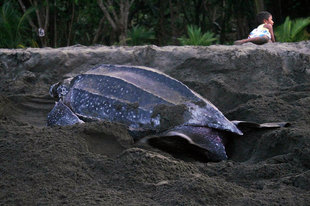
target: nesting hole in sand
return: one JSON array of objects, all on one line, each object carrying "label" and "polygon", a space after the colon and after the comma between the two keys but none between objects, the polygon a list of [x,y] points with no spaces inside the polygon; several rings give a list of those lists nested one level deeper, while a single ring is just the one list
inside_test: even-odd
[{"label": "nesting hole in sand", "polygon": [[85,139],[89,152],[106,155],[110,157],[114,157],[118,155],[128,148],[132,146],[133,140],[131,136],[129,135],[125,126],[120,124],[109,122],[103,122],[90,122],[79,125],[78,126],[81,130],[82,137]]},{"label": "nesting hole in sand", "polygon": [[292,130],[293,130],[290,125],[289,127],[268,129],[260,129],[248,131],[242,136],[233,135],[227,138],[226,151],[229,158],[230,159],[235,161],[242,162],[250,160],[255,162],[257,161],[261,161],[281,155],[285,155],[290,153],[290,152],[294,151],[294,147],[291,145],[296,145],[298,141],[301,137],[297,132],[293,135]]},{"label": "nesting hole in sand", "polygon": [[188,141],[178,136],[167,136],[163,138],[152,138],[148,140],[148,144],[153,147],[161,150],[170,154],[174,157],[188,162],[190,161],[194,161],[207,162],[208,158],[208,155],[206,151],[197,146],[188,143]]},{"label": "nesting hole in sand", "polygon": [[121,153],[125,148],[125,147],[120,144],[117,140],[115,136],[109,135],[97,134],[94,134],[90,135],[86,135],[84,138],[86,141],[88,148],[89,151],[93,153],[106,155],[112,157],[114,157]]}]

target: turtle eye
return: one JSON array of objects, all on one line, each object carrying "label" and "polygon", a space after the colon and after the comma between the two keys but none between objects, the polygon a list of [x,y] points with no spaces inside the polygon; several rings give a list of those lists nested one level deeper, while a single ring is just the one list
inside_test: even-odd
[{"label": "turtle eye", "polygon": [[58,97],[60,98],[64,96],[68,93],[68,90],[66,86],[62,85],[58,87],[57,90]]}]

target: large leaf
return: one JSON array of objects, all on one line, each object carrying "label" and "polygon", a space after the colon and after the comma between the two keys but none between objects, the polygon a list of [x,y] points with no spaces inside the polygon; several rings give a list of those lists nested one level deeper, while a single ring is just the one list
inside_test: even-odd
[{"label": "large leaf", "polygon": [[[291,37],[293,41],[298,39],[296,38],[301,35],[300,34],[304,33],[304,31],[309,24],[310,26],[310,17],[303,19],[297,19],[294,21],[291,33]],[[305,39],[300,39],[303,40]]]},{"label": "large leaf", "polygon": [[285,21],[282,25],[278,26],[275,30],[275,36],[277,37],[277,41],[284,42],[295,42],[309,39],[309,35],[306,30],[307,26],[309,26],[310,24],[310,17],[297,19],[293,21],[288,17],[286,17]]},{"label": "large leaf", "polygon": [[210,32],[205,32],[207,33],[202,34],[201,29],[195,26],[190,25],[187,27],[187,31],[188,37],[184,37],[178,38],[178,39],[182,45],[194,45],[199,46],[199,45],[203,46],[207,46],[212,44],[213,42],[217,40],[218,39],[214,37],[214,33]]},{"label": "large leaf", "polygon": [[127,40],[129,45],[139,45],[146,44],[155,39],[155,35],[153,30],[148,30],[145,28],[141,26],[136,26],[131,29],[128,34],[128,38]]},{"label": "large leaf", "polygon": [[19,45],[24,45],[25,41],[26,41],[22,34],[27,30],[27,27],[25,27],[24,21],[29,14],[34,10],[32,9],[27,10],[22,17],[20,13],[19,13],[11,2],[12,1],[6,1],[0,8],[0,47],[9,48],[16,48],[21,46]]}]

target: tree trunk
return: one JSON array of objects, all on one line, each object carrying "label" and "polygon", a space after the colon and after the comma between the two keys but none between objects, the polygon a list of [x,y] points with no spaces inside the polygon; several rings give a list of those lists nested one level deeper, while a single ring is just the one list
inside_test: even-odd
[{"label": "tree trunk", "polygon": [[[42,23],[41,18],[40,12],[38,8],[37,1],[35,0],[34,1],[33,4],[32,1],[30,0],[30,1],[33,5],[34,3],[35,8],[35,12],[36,14],[37,20],[39,27],[39,29],[44,29]],[[45,33],[46,31],[44,30],[44,36],[43,36],[40,35],[40,31],[38,31],[39,33],[39,37],[41,41],[42,47],[46,47],[46,42],[44,37],[45,37]]]},{"label": "tree trunk", "polygon": [[[31,25],[32,29],[36,31],[37,33],[38,29],[37,26],[33,23],[32,19],[27,15],[27,20],[30,25]],[[22,0],[18,0],[19,3],[24,13],[26,13],[27,10]]]},{"label": "tree trunk", "polygon": [[96,44],[98,41],[100,34],[101,36],[102,26],[103,28],[105,18],[103,16],[100,20],[99,25],[93,40],[92,43],[92,44]]},{"label": "tree trunk", "polygon": [[69,26],[69,32],[67,42],[67,46],[70,46],[72,35],[72,29],[74,20],[75,12],[75,4],[73,0],[72,5],[72,9],[71,20]]},{"label": "tree trunk", "polygon": [[57,46],[57,9],[56,0],[54,0],[54,48],[58,47]]},{"label": "tree trunk", "polygon": [[[45,11],[44,12],[40,11],[38,5],[37,0],[29,0],[30,4],[35,7],[35,11],[38,25],[35,24],[30,17],[27,17],[27,19],[32,28],[35,30],[38,35],[41,42],[41,44],[43,47],[47,46],[47,42],[48,38],[47,36],[47,32],[49,21],[49,2],[48,0],[44,0],[46,1]],[[22,0],[18,0],[19,3],[24,13],[26,12],[26,8]],[[39,29],[43,29],[42,36],[40,33]],[[44,21],[44,26],[43,24]]]},{"label": "tree trunk", "polygon": [[237,32],[238,30],[237,35],[237,39],[242,39],[247,38],[248,34],[249,34],[248,25],[247,18],[241,15],[238,15],[237,18],[237,25],[238,27]]},{"label": "tree trunk", "polygon": [[134,0],[121,0],[117,1],[119,10],[118,12],[114,9],[116,8],[111,0],[101,1],[103,0],[97,0],[97,2],[102,11],[103,11],[104,15],[110,24],[115,33],[117,33],[119,37],[119,41],[120,45],[126,45],[127,32],[128,26],[128,22],[129,10]]},{"label": "tree trunk", "polygon": [[265,10],[264,4],[264,0],[255,0],[256,12],[256,13],[260,13],[258,12]]},{"label": "tree trunk", "polygon": [[171,35],[173,44],[177,44],[178,43],[176,39],[177,34],[176,23],[176,15],[175,6],[174,8],[172,0],[169,0],[170,17],[171,23],[170,21]]},{"label": "tree trunk", "polygon": [[220,26],[222,30],[221,29],[220,40],[221,42],[225,42],[226,41],[227,25],[231,16],[231,12],[227,5],[227,4],[226,0],[222,0],[222,9],[223,7],[221,17],[222,19],[221,26]]},{"label": "tree trunk", "polygon": [[163,45],[164,44],[166,39],[165,24],[165,11],[167,7],[166,6],[166,0],[160,0],[159,3],[159,16],[158,27],[157,25],[158,29],[158,39],[157,37],[159,45]]}]

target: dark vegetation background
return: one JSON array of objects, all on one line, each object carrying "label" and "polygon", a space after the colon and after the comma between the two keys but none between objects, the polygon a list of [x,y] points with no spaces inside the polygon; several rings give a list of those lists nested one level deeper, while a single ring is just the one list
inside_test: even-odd
[{"label": "dark vegetation background", "polygon": [[[129,45],[154,44],[159,46],[170,45],[180,45],[179,38],[187,34],[187,26],[193,25],[201,29],[201,33],[212,32],[217,39],[214,43],[225,44],[230,44],[237,39],[246,38],[249,32],[256,26],[255,17],[258,11],[266,10],[272,13],[276,26],[282,24],[287,16],[292,19],[309,17],[310,1],[306,0],[210,0],[101,0],[94,1],[83,0],[0,0],[1,11],[0,20],[0,47],[5,48],[28,47],[63,47],[77,44],[88,45],[102,44],[107,45]],[[40,37],[37,32],[39,28],[44,29],[44,34]]]}]

